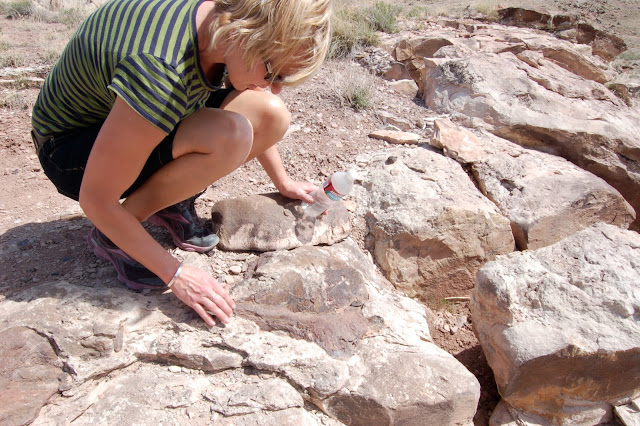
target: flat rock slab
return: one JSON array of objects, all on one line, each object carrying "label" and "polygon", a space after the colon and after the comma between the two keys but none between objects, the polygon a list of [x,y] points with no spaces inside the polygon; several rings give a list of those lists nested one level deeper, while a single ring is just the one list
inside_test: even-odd
[{"label": "flat rock slab", "polygon": [[213,205],[212,212],[212,220],[213,228],[220,238],[218,247],[224,250],[242,251],[246,250],[265,251],[286,250],[306,245],[331,244],[344,240],[351,232],[349,213],[341,202],[332,203],[326,214],[315,217],[306,216],[302,210],[300,201],[288,199],[275,193],[220,200]]},{"label": "flat rock slab", "polygon": [[609,223],[626,229],[635,218],[635,212],[618,191],[602,179],[576,166],[563,158],[519,146],[487,132],[479,131],[474,132],[456,125],[449,120],[436,120],[434,136],[431,144],[443,150],[445,154],[470,167],[479,187],[486,196],[493,201],[510,220],[516,243],[520,250],[540,248],[554,243],[580,230],[599,222]]},{"label": "flat rock slab", "polygon": [[376,139],[383,140],[389,143],[394,144],[416,144],[422,139],[421,136],[415,133],[399,131],[389,130],[377,130],[369,134],[369,137]]},{"label": "flat rock slab", "polygon": [[62,369],[63,365],[47,338],[26,327],[16,326],[0,331],[0,340],[2,344],[0,349],[0,397],[3,407],[0,411],[0,423],[7,425],[18,425],[31,423],[42,406],[71,379]]},{"label": "flat rock slab", "polygon": [[500,257],[479,269],[477,284],[472,296],[471,309],[475,329],[488,361],[493,370],[500,393],[509,406],[537,419],[545,424],[596,424],[611,418],[613,406],[638,394],[640,386],[640,236],[635,232],[622,230],[612,225],[598,224],[548,247]]},{"label": "flat rock slab", "polygon": [[208,329],[196,314],[169,293],[135,293],[120,285],[83,286],[66,282],[41,283],[0,302],[0,331],[6,344],[1,352],[0,365],[14,366],[12,357],[26,356],[22,342],[30,342],[29,353],[39,359],[26,370],[15,367],[16,374],[28,382],[14,381],[8,385],[13,394],[4,396],[13,404],[0,406],[0,416],[34,424],[157,424],[161,423],[242,425],[267,424],[326,425],[376,423],[412,423],[421,418],[429,424],[471,424],[481,391],[475,377],[457,360],[431,342],[424,306],[389,289],[390,285],[379,276],[372,262],[351,239],[331,246],[305,246],[291,250],[266,253],[252,262],[243,280],[229,289],[237,303],[237,312],[228,325]]},{"label": "flat rock slab", "polygon": [[437,303],[442,297],[467,295],[474,286],[476,270],[483,264],[497,255],[511,252],[515,246],[509,223],[494,204],[481,194],[459,163],[430,149],[419,147],[407,147],[386,150],[360,156],[357,162],[361,184],[353,191],[359,215],[366,218],[370,234],[367,238],[376,260],[392,283],[408,295],[415,296],[428,303]]}]

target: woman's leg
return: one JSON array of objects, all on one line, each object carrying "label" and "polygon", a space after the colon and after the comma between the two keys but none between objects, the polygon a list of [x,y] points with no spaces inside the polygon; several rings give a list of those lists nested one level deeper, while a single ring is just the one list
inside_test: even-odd
[{"label": "woman's leg", "polygon": [[197,111],[181,123],[174,140],[173,149],[174,160],[159,170],[123,202],[123,206],[142,222],[157,211],[188,198],[239,167],[247,161],[259,155],[281,139],[289,125],[290,115],[283,102],[276,96],[268,92],[248,90],[243,92],[233,91],[225,100],[220,109],[204,108]]}]

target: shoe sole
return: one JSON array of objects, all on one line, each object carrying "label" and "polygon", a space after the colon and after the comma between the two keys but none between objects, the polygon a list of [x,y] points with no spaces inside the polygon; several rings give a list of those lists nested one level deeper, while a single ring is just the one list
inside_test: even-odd
[{"label": "shoe sole", "polygon": [[117,273],[117,278],[130,289],[138,291],[146,289],[157,289],[165,287],[164,282],[162,287],[159,286],[147,285],[142,284],[129,280],[119,266],[117,262],[114,261],[108,251],[94,242],[93,233],[92,231],[88,236],[87,241],[89,246],[97,257],[112,264]]},{"label": "shoe sole", "polygon": [[175,245],[184,251],[205,253],[212,250],[219,242],[219,238],[215,234],[215,243],[209,246],[198,246],[182,241],[180,237],[166,221],[155,214],[147,219],[148,223],[165,228],[170,234]]}]

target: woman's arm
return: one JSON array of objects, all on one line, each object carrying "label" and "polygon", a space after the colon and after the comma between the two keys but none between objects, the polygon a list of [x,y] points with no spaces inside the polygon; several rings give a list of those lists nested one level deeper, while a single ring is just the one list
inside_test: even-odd
[{"label": "woman's arm", "polygon": [[[121,249],[168,283],[177,271],[180,262],[168,252],[147,233],[140,223],[143,218],[136,217],[122,206],[119,201],[122,193],[135,181],[151,153],[164,137],[164,133],[133,110],[125,101],[118,97],[99,134],[89,157],[80,191],[79,200],[82,208],[87,216],[99,230]],[[213,319],[204,311],[214,312],[225,323],[231,314],[233,303],[225,289],[207,273],[193,268],[185,267],[172,288],[177,297],[198,312],[209,325],[214,325]],[[220,295],[215,304],[209,298],[215,294]]]},{"label": "woman's arm", "polygon": [[285,170],[279,152],[274,144],[263,153],[256,157],[278,190],[283,196],[294,199],[299,199],[308,203],[313,203],[314,200],[310,193],[319,188],[308,182],[301,182],[292,180],[287,174]]}]

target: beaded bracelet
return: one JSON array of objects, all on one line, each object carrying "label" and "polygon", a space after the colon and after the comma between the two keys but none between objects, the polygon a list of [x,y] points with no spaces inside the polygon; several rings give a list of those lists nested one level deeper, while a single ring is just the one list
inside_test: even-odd
[{"label": "beaded bracelet", "polygon": [[181,262],[174,275],[170,281],[167,285],[168,288],[172,288],[170,287],[174,284],[178,277],[182,269],[183,265],[183,263]]}]

